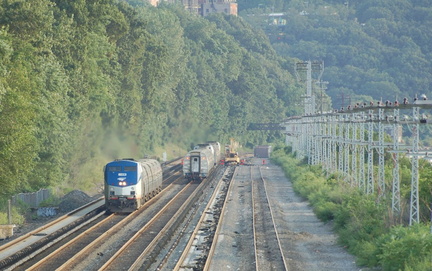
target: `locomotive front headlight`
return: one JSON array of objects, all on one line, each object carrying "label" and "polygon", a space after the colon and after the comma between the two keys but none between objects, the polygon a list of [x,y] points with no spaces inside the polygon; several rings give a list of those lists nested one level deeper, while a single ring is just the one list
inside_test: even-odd
[{"label": "locomotive front headlight", "polygon": [[126,184],[126,181],[119,181],[118,185],[119,183],[119,186],[126,186],[127,182]]}]

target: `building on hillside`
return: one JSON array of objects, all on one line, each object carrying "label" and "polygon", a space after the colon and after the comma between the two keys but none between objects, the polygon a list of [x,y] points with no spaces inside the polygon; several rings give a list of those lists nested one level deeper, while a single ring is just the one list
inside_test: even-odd
[{"label": "building on hillside", "polygon": [[200,15],[201,9],[201,3],[199,3],[203,0],[181,0],[182,3],[186,10],[193,14]]},{"label": "building on hillside", "polygon": [[238,8],[237,4],[233,1],[229,0],[202,0],[203,2],[201,6],[202,10],[200,15],[204,17],[207,16],[212,13],[224,13],[228,15],[233,15],[237,16],[238,12]]},{"label": "building on hillside", "polygon": [[[235,3],[235,0],[181,0],[182,4],[185,8],[187,10],[193,14],[199,15],[205,17],[212,13],[224,13],[228,15],[233,15],[237,16],[238,12],[237,3]],[[147,0],[151,5],[156,6],[162,1],[165,1],[171,3],[175,3],[175,0]]]},{"label": "building on hillside", "polygon": [[159,3],[161,1],[157,0],[147,0],[150,4],[151,5],[156,7]]},{"label": "building on hillside", "polygon": [[285,13],[270,13],[269,16],[269,25],[278,26],[285,26],[287,22],[284,18],[286,16]]}]

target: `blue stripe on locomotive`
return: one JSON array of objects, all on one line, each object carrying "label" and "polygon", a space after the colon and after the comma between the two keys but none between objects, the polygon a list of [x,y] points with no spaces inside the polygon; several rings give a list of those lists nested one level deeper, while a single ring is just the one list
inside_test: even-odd
[{"label": "blue stripe on locomotive", "polygon": [[105,181],[107,185],[112,186],[123,187],[127,186],[136,185],[138,181],[138,176],[137,171],[139,163],[132,161],[128,161],[123,160],[119,161],[114,161],[107,164],[105,168]]}]

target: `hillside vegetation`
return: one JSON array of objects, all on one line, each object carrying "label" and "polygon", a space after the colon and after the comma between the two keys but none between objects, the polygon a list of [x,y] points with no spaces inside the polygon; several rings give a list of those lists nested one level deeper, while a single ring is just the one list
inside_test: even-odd
[{"label": "hillside vegetation", "polygon": [[160,156],[169,147],[168,158],[185,153],[191,144],[213,139],[228,144],[230,136],[247,146],[280,139],[280,134],[264,132],[245,132],[250,122],[275,122],[298,112],[300,89],[286,67],[292,66],[278,58],[264,34],[253,29],[240,18],[219,15],[206,19],[190,15],[182,7],[170,6],[151,7],[142,5],[133,7],[123,1],[107,0],[103,1],[91,0],[40,0],[36,1],[10,0],[0,2],[0,183],[3,202],[15,193],[33,191],[43,187],[52,187],[61,193],[77,188],[94,193],[102,184],[102,167],[111,159],[125,157],[141,158],[147,155]]},{"label": "hillside vegetation", "polygon": [[[430,1],[424,0],[373,0],[351,1],[341,0],[313,1],[293,0],[251,1],[239,0],[240,14],[256,28],[265,30],[278,54],[291,58],[297,58],[301,60],[323,60],[325,67],[321,80],[329,82],[327,86],[327,94],[331,96],[334,109],[364,101],[400,101],[407,96],[411,102],[416,95],[426,94],[432,97],[432,42],[432,7]],[[282,13],[282,16],[270,17],[269,13]]]}]

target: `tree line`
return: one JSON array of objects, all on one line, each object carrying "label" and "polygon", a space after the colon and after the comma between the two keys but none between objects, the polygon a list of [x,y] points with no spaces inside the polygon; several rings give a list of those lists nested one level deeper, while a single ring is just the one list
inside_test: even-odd
[{"label": "tree line", "polygon": [[129,4],[125,1],[107,0],[41,0],[37,1],[7,0],[0,3],[0,183],[4,200],[13,193],[34,191],[42,187],[54,187],[61,191],[71,189],[96,190],[102,183],[102,167],[110,159],[126,157],[141,158],[146,155],[160,155],[159,151],[172,145],[186,151],[191,144],[209,140],[218,140],[223,143],[233,137],[247,146],[280,140],[281,134],[259,131],[249,132],[246,127],[253,122],[275,122],[300,112],[300,94],[302,89],[289,71],[290,63],[278,57],[264,33],[253,29],[241,18],[217,14],[206,19],[190,15],[181,6],[162,4],[157,8],[141,3]]},{"label": "tree line", "polygon": [[[432,30],[432,8],[429,1],[423,0],[376,0],[354,1],[337,0],[303,1],[298,0],[252,1],[239,0],[240,15],[255,27],[266,32],[278,54],[287,58],[296,58],[302,60],[323,60],[326,67],[321,80],[329,82],[326,92],[332,98],[333,108],[339,109],[358,102],[381,101],[402,101],[405,96],[412,102],[414,97],[423,94],[430,95],[432,83],[432,64],[430,60],[432,56]],[[284,14],[278,17],[269,17],[270,12]],[[274,22],[274,18],[285,19],[284,24]]]}]

